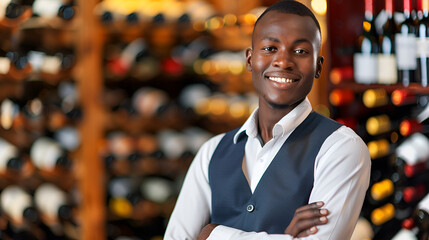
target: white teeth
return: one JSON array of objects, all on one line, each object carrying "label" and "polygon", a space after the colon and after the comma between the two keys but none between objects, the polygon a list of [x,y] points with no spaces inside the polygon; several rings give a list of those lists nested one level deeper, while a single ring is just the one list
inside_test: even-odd
[{"label": "white teeth", "polygon": [[281,83],[292,83],[293,81],[293,79],[284,78],[278,77],[269,77],[270,80]]}]

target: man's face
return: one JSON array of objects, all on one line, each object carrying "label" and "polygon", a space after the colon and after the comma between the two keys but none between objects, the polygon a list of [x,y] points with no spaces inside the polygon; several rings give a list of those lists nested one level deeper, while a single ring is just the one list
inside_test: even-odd
[{"label": "man's face", "polygon": [[248,49],[246,53],[247,61],[247,69],[252,72],[253,84],[260,97],[260,108],[267,103],[270,107],[279,108],[289,108],[290,110],[301,102],[311,90],[316,73],[320,74],[323,61],[323,57],[318,57],[321,39],[319,30],[311,17],[292,14],[288,14],[273,10],[269,12],[260,19],[254,30],[253,37],[253,49]]}]

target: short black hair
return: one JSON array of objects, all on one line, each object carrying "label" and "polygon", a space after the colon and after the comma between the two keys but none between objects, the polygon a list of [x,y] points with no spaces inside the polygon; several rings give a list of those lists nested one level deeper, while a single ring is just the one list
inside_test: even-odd
[{"label": "short black hair", "polygon": [[321,28],[319,23],[317,19],[313,13],[308,7],[301,3],[294,0],[281,0],[277,2],[268,7],[259,17],[255,23],[254,28],[262,17],[267,13],[274,10],[279,11],[283,13],[287,13],[294,14],[301,16],[308,16],[312,18],[316,25],[319,31],[320,32],[321,32]]}]

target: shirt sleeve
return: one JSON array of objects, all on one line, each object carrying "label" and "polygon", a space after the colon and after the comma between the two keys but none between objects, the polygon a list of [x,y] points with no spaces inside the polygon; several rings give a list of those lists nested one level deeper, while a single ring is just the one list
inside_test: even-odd
[{"label": "shirt sleeve", "polygon": [[197,239],[203,227],[210,222],[209,221],[211,212],[211,192],[208,179],[208,170],[209,162],[219,142],[222,138],[223,134],[214,137],[204,144],[197,153],[189,168],[173,211],[170,217],[164,237],[165,240],[192,240]]},{"label": "shirt sleeve", "polygon": [[[298,239],[315,240],[321,239],[326,240],[351,239],[350,238],[358,219],[369,183],[371,161],[367,147],[360,137],[355,134],[352,130],[346,127],[342,127],[327,138],[321,148],[315,162],[314,185],[310,197],[309,202],[321,201],[325,202],[325,208],[330,211],[327,224],[318,226],[318,232],[313,235]],[[264,232],[246,232],[236,229],[223,226],[217,226],[207,240],[285,240],[296,239],[289,235],[275,234],[268,234]]]}]

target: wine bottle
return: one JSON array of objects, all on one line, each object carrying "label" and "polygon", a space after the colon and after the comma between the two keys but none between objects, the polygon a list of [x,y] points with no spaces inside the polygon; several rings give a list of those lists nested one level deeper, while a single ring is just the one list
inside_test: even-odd
[{"label": "wine bottle", "polygon": [[373,0],[365,0],[365,15],[363,23],[362,34],[358,37],[357,50],[354,55],[353,60],[354,74],[354,78],[357,83],[369,84],[377,82],[378,68],[377,54],[378,52],[377,36],[374,21],[374,17]]},{"label": "wine bottle", "polygon": [[366,107],[370,108],[374,108],[384,106],[388,104],[389,102],[389,98],[385,89],[383,88],[379,88],[375,89],[371,89],[365,90],[362,96],[362,101]]},{"label": "wine bottle", "polygon": [[18,104],[10,99],[7,98],[2,101],[0,108],[0,112],[0,124],[2,128],[7,130],[12,128],[14,124],[16,118],[18,117],[20,109]]},{"label": "wine bottle", "polygon": [[9,75],[11,79],[18,80],[22,80],[26,77],[32,72],[32,68],[31,64],[29,64],[28,58],[26,54],[20,51],[8,51],[6,55],[10,60],[11,63],[9,71]]},{"label": "wine bottle", "polygon": [[115,131],[108,134],[106,143],[107,143],[106,149],[104,149],[103,155],[105,162],[106,167],[110,173],[116,176],[123,176],[129,174],[131,168],[130,161],[132,161],[139,156],[136,153],[136,143],[135,139],[131,136],[123,132],[119,131]]},{"label": "wine bottle", "polygon": [[345,66],[343,67],[338,67],[332,68],[329,74],[329,78],[332,83],[336,85],[342,83],[348,82],[352,82],[353,80],[354,73],[353,72],[353,67],[351,66]]},{"label": "wine bottle", "polygon": [[59,9],[62,4],[62,0],[35,0],[32,6],[33,11],[33,15],[42,18],[48,19],[52,19],[57,16],[57,14]]},{"label": "wine bottle", "polygon": [[[10,59],[6,56],[6,52],[0,50],[0,76],[6,76],[9,72],[11,63]],[[0,21],[1,23],[1,15],[1,11],[0,14]],[[2,7],[0,4],[0,8]]]},{"label": "wine bottle", "polygon": [[373,224],[378,226],[383,224],[392,219],[395,217],[395,208],[393,204],[391,203],[386,203],[386,204],[378,208],[374,209],[371,213],[371,221]]},{"label": "wine bottle", "polygon": [[403,12],[406,19],[398,26],[398,31],[395,36],[395,45],[397,61],[398,73],[398,81],[405,86],[408,86],[410,83],[415,81],[415,74],[417,66],[417,42],[416,37],[417,31],[415,23],[411,13],[412,6],[411,5],[411,0],[403,0]]},{"label": "wine bottle", "polygon": [[160,144],[160,148],[165,156],[169,159],[172,160],[176,160],[184,156],[188,149],[187,142],[186,138],[184,134],[178,131],[170,129],[164,129],[157,133],[158,143]]},{"label": "wine bottle", "polygon": [[367,143],[367,144],[371,159],[376,159],[387,156],[388,155],[391,153],[389,140],[385,139],[377,139],[379,140],[374,140]]},{"label": "wine bottle", "polygon": [[429,2],[426,0],[422,0],[422,6],[423,18],[419,21],[418,25],[417,52],[417,70],[418,82],[424,87],[428,86],[429,72]]},{"label": "wine bottle", "polygon": [[423,183],[419,183],[417,184],[412,186],[408,186],[403,189],[402,190],[402,197],[404,202],[408,204],[412,204],[413,203],[421,200],[427,193],[428,192],[427,189]]},{"label": "wine bottle", "polygon": [[75,4],[73,0],[69,0],[68,2],[62,4],[58,9],[58,11],[57,16],[58,16],[62,19],[68,21],[72,20],[75,17],[76,13]]},{"label": "wine bottle", "polygon": [[385,179],[383,180],[373,184],[370,189],[370,195],[372,198],[374,200],[378,202],[379,202],[393,194],[395,189],[394,184],[391,179]]},{"label": "wine bottle", "polygon": [[20,187],[15,185],[10,185],[3,189],[0,196],[0,203],[2,211],[9,217],[13,224],[19,226],[25,224],[25,222],[34,223],[39,221],[39,216],[35,208],[32,203],[32,197],[27,191]]},{"label": "wine bottle", "polygon": [[117,216],[121,217],[126,218],[132,217],[133,213],[133,205],[134,205],[141,201],[142,197],[139,191],[138,182],[137,180],[130,177],[116,177],[109,180],[107,187],[108,206],[110,211]]},{"label": "wine bottle", "polygon": [[383,133],[386,133],[392,130],[393,127],[390,118],[387,114],[382,114],[380,115],[371,117],[367,119],[366,125],[366,129],[369,134],[373,136],[375,135],[379,135]]},{"label": "wine bottle", "polygon": [[30,156],[33,163],[38,169],[50,172],[56,169],[61,170],[65,170],[70,168],[71,164],[71,160],[67,156],[67,152],[60,146],[58,142],[51,138],[43,136],[35,140],[31,147],[30,152]]},{"label": "wine bottle", "polygon": [[116,76],[123,76],[127,74],[132,66],[136,58],[136,54],[137,54],[143,51],[147,48],[146,43],[143,39],[139,38],[137,38],[131,42],[126,45],[119,55],[114,58],[110,59],[107,64],[107,68],[110,72]]},{"label": "wine bottle", "polygon": [[391,240],[418,240],[418,239],[415,232],[411,230],[405,229],[403,228],[396,233]]},{"label": "wine bottle", "polygon": [[393,91],[391,95],[391,99],[392,103],[396,106],[415,105],[419,107],[423,107],[427,105],[429,101],[429,96],[427,95],[423,95],[414,93],[406,89],[397,89]]},{"label": "wine bottle", "polygon": [[186,139],[188,149],[192,155],[196,155],[201,146],[213,136],[213,134],[201,128],[195,127],[189,127],[185,129],[184,128],[183,133]]},{"label": "wine bottle", "polygon": [[350,89],[335,89],[331,91],[329,95],[329,99],[330,103],[334,106],[345,106],[351,104],[355,99],[355,93]]},{"label": "wine bottle", "polygon": [[199,83],[197,84],[192,84],[187,86],[182,89],[178,99],[181,106],[186,109],[195,109],[197,103],[203,99],[207,98],[211,95],[211,91],[209,87],[208,86],[204,84]]},{"label": "wine bottle", "polygon": [[18,148],[10,143],[4,139],[0,138],[0,152],[2,153],[0,156],[0,173],[5,173],[9,171],[16,171],[21,169],[23,164],[23,161],[21,156],[20,156]]},{"label": "wine bottle", "polygon": [[396,62],[395,45],[395,41],[396,25],[393,17],[394,9],[393,4],[394,6],[393,0],[385,0],[385,12],[387,16],[387,20],[382,27],[382,32],[379,38],[380,52],[378,55],[378,83],[383,84],[395,84],[397,81],[397,69]]},{"label": "wine bottle", "polygon": [[144,117],[154,117],[163,113],[168,107],[170,103],[170,99],[166,92],[160,89],[149,87],[144,87],[139,89],[134,93],[132,97],[132,101],[133,109],[140,115]]},{"label": "wine bottle", "polygon": [[73,221],[72,206],[69,201],[67,195],[63,190],[51,183],[43,183],[37,187],[34,193],[34,200],[35,206],[38,211],[41,215],[41,219],[43,220],[46,225],[51,226],[65,221],[69,222]]},{"label": "wine bottle", "polygon": [[5,16],[10,19],[17,19],[22,16],[29,11],[30,12],[32,12],[31,8],[34,0],[12,0],[8,5],[6,8],[6,11]]},{"label": "wine bottle", "polygon": [[0,22],[5,18],[6,10],[7,7],[11,1],[12,0],[3,0],[5,1],[0,1]]},{"label": "wine bottle", "polygon": [[157,176],[151,176],[143,179],[140,186],[140,190],[142,194],[143,197],[147,200],[157,203],[161,204],[164,203],[168,200],[173,196],[175,192],[173,186],[174,186],[174,182],[168,179]]},{"label": "wine bottle", "polygon": [[402,136],[409,136],[414,133],[418,133],[418,132],[426,134],[429,133],[429,126],[425,124],[421,123],[416,119],[405,119],[401,121],[400,126],[400,132]]},{"label": "wine bottle", "polygon": [[428,137],[420,133],[414,133],[409,137],[404,140],[396,149],[396,155],[410,165],[415,165],[421,162],[426,162],[429,158],[429,141]]},{"label": "wine bottle", "polygon": [[421,232],[425,232],[428,233],[429,231],[429,194],[427,194],[418,204],[416,208],[414,219],[415,222]]}]

